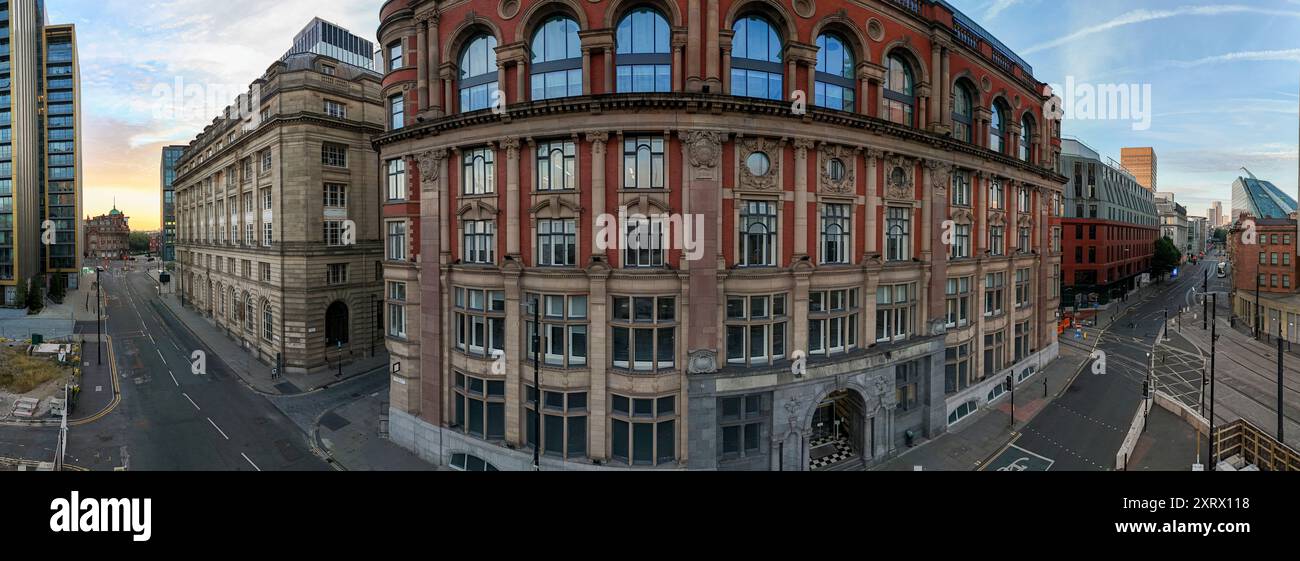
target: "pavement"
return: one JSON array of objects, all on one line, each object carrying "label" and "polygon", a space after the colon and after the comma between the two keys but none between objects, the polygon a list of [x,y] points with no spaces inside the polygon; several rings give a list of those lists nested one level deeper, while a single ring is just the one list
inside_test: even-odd
[{"label": "pavement", "polygon": [[1197,432],[1185,421],[1177,415],[1159,406],[1153,406],[1147,419],[1145,429],[1135,445],[1129,460],[1128,471],[1189,471],[1194,463],[1203,463],[1208,444],[1208,436]]},{"label": "pavement", "polygon": [[[1163,321],[1165,306],[1184,299],[1209,263],[1185,266],[1182,277],[1149,285],[1130,294],[1125,302],[1101,313],[1097,325],[1081,329],[1086,338],[1075,339],[1069,330],[1060,337],[1060,355],[1039,374],[1016,388],[1014,427],[1010,426],[1011,400],[1004,399],[979,412],[936,439],[905,452],[873,469],[892,470],[913,470],[915,465],[927,470],[968,470],[1005,468],[1009,470],[1113,470],[1116,456],[1141,399],[1142,385],[1150,371],[1151,356]],[[1105,359],[1101,374],[1093,374],[1090,354],[1094,349],[1103,351]],[[1158,457],[1165,458],[1163,447]]]}]

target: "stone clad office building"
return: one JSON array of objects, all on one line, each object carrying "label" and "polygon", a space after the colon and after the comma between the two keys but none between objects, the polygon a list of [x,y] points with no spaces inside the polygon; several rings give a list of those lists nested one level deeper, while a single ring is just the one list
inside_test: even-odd
[{"label": "stone clad office building", "polygon": [[[537,445],[543,470],[613,468],[763,470],[847,469],[880,462],[924,438],[935,437],[1006,392],[1007,377],[1024,383],[1056,356],[1059,261],[1059,122],[1042,111],[1050,93],[1024,61],[944,1],[912,0],[845,2],[742,0],[387,1],[379,14],[388,132],[376,138],[384,182],[386,336],[392,362],[390,428],[393,440],[432,461],[462,469],[528,469]],[[689,233],[690,247],[628,244],[628,238],[662,230]],[[542,336],[538,363],[530,347],[534,333]]]},{"label": "stone clad office building", "polygon": [[383,130],[384,110],[379,101],[380,76],[374,71],[311,52],[286,54],[190,144],[175,165],[176,275],[185,304],[196,309],[264,364],[279,362],[289,373],[326,369],[382,349],[380,311],[381,247],[378,220],[378,167],[370,137]]}]

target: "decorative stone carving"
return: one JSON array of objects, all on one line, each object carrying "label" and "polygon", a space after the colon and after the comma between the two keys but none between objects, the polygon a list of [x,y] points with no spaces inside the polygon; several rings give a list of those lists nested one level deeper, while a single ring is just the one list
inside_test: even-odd
[{"label": "decorative stone carving", "polygon": [[503,19],[507,20],[511,19],[517,15],[520,9],[520,0],[500,0],[498,7],[498,15]]},{"label": "decorative stone carving", "polygon": [[442,162],[447,158],[448,150],[440,148],[426,151],[419,153],[416,157],[422,185],[426,189],[433,189],[439,178]]},{"label": "decorative stone carving", "polygon": [[598,156],[603,156],[606,152],[607,146],[607,142],[610,136],[608,132],[601,131],[599,132],[590,132],[586,134],[585,139],[592,144],[593,155]]},{"label": "decorative stone carving", "polygon": [[688,374],[703,374],[712,373],[717,371],[717,356],[715,351],[710,349],[689,350],[688,357]]},{"label": "decorative stone carving", "polygon": [[426,9],[416,14],[414,18],[417,23],[438,23],[439,17],[435,9]]},{"label": "decorative stone carving", "polygon": [[793,396],[785,403],[784,408],[787,412],[788,416],[788,423],[791,431],[798,432],[798,418],[799,402]]},{"label": "decorative stone carving", "polygon": [[870,39],[875,42],[879,42],[883,40],[884,36],[884,30],[883,25],[877,18],[871,18],[867,23],[867,34]]},{"label": "decorative stone carving", "polygon": [[721,144],[725,138],[724,134],[716,131],[696,130],[689,130],[679,134],[686,146],[688,158],[691,166],[698,168],[715,168],[721,154]]},{"label": "decorative stone carving", "polygon": [[[781,163],[780,153],[782,142],[758,137],[741,139],[738,143],[738,154],[740,158],[740,168],[738,188],[747,190],[768,191],[774,191],[779,190],[778,179],[780,175]],[[754,175],[747,164],[751,155],[762,152],[769,161],[767,172],[760,176]]]},{"label": "decorative stone carving", "polygon": [[814,0],[793,0],[792,4],[795,12],[801,17],[807,19],[813,15],[816,9]]},{"label": "decorative stone carving", "polygon": [[[856,177],[856,150],[847,147],[836,145],[822,145],[819,151],[819,181],[820,191],[828,194],[851,195],[855,193]],[[835,160],[839,160],[843,165],[843,174],[838,180],[831,175],[830,163]]]},{"label": "decorative stone carving", "polygon": [[519,138],[505,138],[500,141],[501,147],[505,148],[507,152],[507,159],[514,159],[518,158],[518,151],[520,143]]},{"label": "decorative stone carving", "polygon": [[915,197],[914,164],[911,159],[895,154],[886,158],[886,183],[885,198],[911,202]]},{"label": "decorative stone carving", "polygon": [[973,214],[969,208],[955,207],[951,214],[952,219],[955,223],[968,224],[973,222]]},{"label": "decorative stone carving", "polygon": [[945,194],[951,181],[951,172],[952,166],[948,163],[936,160],[926,160],[925,167],[928,171],[930,176],[930,186],[937,195]]}]

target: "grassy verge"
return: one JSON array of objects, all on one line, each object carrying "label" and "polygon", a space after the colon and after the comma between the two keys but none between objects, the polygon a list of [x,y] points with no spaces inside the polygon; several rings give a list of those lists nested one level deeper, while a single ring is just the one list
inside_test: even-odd
[{"label": "grassy verge", "polygon": [[47,358],[28,356],[19,349],[6,346],[0,346],[0,389],[19,394],[28,392],[47,382],[67,375],[72,371],[59,365],[51,358]]}]

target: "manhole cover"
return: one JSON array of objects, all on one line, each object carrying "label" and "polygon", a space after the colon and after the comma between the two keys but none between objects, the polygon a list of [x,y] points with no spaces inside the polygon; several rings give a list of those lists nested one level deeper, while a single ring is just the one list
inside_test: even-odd
[{"label": "manhole cover", "polygon": [[351,423],[349,420],[333,412],[328,412],[321,419],[320,424],[333,431],[337,431]]}]

